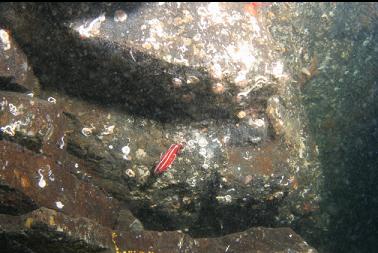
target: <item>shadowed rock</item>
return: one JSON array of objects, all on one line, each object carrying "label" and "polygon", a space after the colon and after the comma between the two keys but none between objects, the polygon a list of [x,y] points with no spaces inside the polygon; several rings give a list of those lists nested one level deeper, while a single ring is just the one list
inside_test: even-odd
[{"label": "shadowed rock", "polygon": [[41,208],[30,213],[20,216],[0,215],[0,247],[8,252],[24,252],[31,251],[43,253],[52,251],[57,252],[141,252],[147,253],[180,252],[202,253],[211,252],[260,252],[265,253],[281,252],[316,253],[317,251],[311,247],[289,228],[279,228],[275,229],[258,227],[242,232],[218,238],[208,238],[194,239],[180,232],[158,232],[150,231],[136,232],[116,231],[102,226],[86,218],[74,218],[46,208]]}]

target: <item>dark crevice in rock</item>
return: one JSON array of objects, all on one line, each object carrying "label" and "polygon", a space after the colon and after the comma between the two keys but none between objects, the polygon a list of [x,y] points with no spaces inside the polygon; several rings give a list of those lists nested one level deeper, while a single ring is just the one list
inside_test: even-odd
[{"label": "dark crevice in rock", "polygon": [[18,144],[36,153],[40,153],[41,152],[42,144],[43,141],[39,138],[35,136],[27,136],[19,132],[16,132],[14,136],[9,136],[9,135],[2,132],[0,132],[0,140],[3,140],[13,142]]},{"label": "dark crevice in rock", "polygon": [[5,185],[0,182],[0,213],[2,214],[17,215],[21,215],[32,211],[38,208],[39,207],[31,198],[27,196],[22,192],[16,189],[10,188],[9,186]]},{"label": "dark crevice in rock", "polygon": [[0,76],[0,90],[6,91],[10,91],[15,92],[25,93],[29,90],[23,86],[18,84],[12,77],[8,77]]},{"label": "dark crevice in rock", "polygon": [[200,206],[200,210],[198,216],[198,221],[194,225],[190,232],[194,237],[202,237],[206,236],[213,237],[216,235],[222,234],[222,228],[221,223],[216,215],[216,207],[218,204],[216,198],[220,183],[220,177],[219,173],[213,173],[209,182],[205,187],[204,192],[200,201],[201,205]]},{"label": "dark crevice in rock", "polygon": [[41,225],[36,224],[32,230],[24,232],[24,234],[5,234],[0,232],[0,245],[2,249],[2,252],[43,253],[57,252],[58,253],[75,253],[80,252],[91,253],[104,252],[105,249],[97,246],[89,245],[83,240],[71,239],[64,233],[57,232],[49,229],[46,225],[40,224]]}]

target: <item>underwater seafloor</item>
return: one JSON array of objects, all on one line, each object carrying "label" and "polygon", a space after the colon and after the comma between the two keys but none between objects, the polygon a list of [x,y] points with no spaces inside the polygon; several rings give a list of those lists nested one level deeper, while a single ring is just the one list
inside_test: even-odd
[{"label": "underwater seafloor", "polygon": [[190,252],[373,252],[378,251],[377,233],[378,97],[378,3],[167,3],[0,3],[0,252],[106,252],[125,253]]}]

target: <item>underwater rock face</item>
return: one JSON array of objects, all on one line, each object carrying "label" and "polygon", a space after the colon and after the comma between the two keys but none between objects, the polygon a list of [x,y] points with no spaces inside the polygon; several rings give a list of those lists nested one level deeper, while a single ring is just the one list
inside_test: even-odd
[{"label": "underwater rock face", "polygon": [[[31,251],[43,253],[48,252],[117,252],[148,252],[152,253],[165,252],[196,252],[200,253],[211,252],[273,252],[286,252],[293,251],[302,253],[314,253],[318,252],[307,244],[295,232],[288,228],[279,228],[275,229],[258,227],[242,232],[218,238],[206,238],[194,239],[180,232],[167,232],[145,231],[136,232],[112,230],[85,218],[74,218],[57,211],[45,208],[41,208],[20,216],[15,216],[0,214],[0,244],[5,252],[24,252]],[[45,243],[35,243],[41,240]]]},{"label": "underwater rock face", "polygon": [[[20,214],[43,207],[57,210],[56,214],[97,223],[104,227],[101,244],[92,241],[83,247],[89,251],[106,248],[118,253],[117,248],[127,250],[129,242],[134,243],[133,250],[142,249],[148,253],[145,243],[157,241],[153,252],[163,252],[173,245],[191,252],[255,251],[272,252],[298,247],[299,252],[308,248],[290,229],[252,228],[259,226],[280,226],[289,224],[295,219],[302,202],[301,191],[308,182],[299,185],[296,174],[303,163],[306,155],[303,139],[299,138],[303,126],[295,123],[301,119],[291,105],[290,75],[284,67],[281,53],[276,50],[263,21],[232,4],[156,3],[139,4],[83,3],[78,8],[68,4],[0,4],[0,21],[8,25],[17,36],[18,41],[29,57],[42,84],[42,90],[33,97],[20,93],[0,91],[0,139],[1,149],[0,174],[7,198],[8,214]],[[184,148],[166,172],[158,176],[153,171],[162,154],[173,144],[182,143]],[[140,242],[130,232],[140,233],[146,241]],[[273,246],[260,237],[269,233],[268,239],[277,242]],[[299,239],[293,242],[283,240],[291,237]],[[288,202],[293,199],[299,202],[297,206]],[[164,230],[181,230],[186,233],[170,232]],[[115,228],[120,231],[113,235],[110,231]],[[274,103],[280,97],[285,103]],[[17,201],[21,200],[22,205],[17,208]],[[229,234],[246,230],[244,233]],[[72,246],[69,238],[67,244]]]}]

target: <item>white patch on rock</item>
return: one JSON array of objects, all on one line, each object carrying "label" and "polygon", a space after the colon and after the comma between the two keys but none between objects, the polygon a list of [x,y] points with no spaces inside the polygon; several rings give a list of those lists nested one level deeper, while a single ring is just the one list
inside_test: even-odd
[{"label": "white patch on rock", "polygon": [[87,137],[91,135],[93,130],[96,128],[92,126],[93,127],[88,127],[82,128],[81,133],[85,136]]},{"label": "white patch on rock", "polygon": [[204,157],[206,158],[207,152],[205,148],[201,148],[199,151],[199,154]]},{"label": "white patch on rock", "polygon": [[53,104],[56,104],[56,99],[53,97],[48,97],[47,101],[48,99],[48,103],[49,102]]},{"label": "white patch on rock", "polygon": [[102,14],[91,22],[89,25],[85,24],[78,27],[76,30],[82,37],[87,38],[94,37],[98,35],[99,35],[100,31],[101,23],[105,21],[105,14]]},{"label": "white patch on rock", "polygon": [[265,127],[266,124],[265,123],[264,119],[254,119],[250,118],[248,121],[248,124],[253,127],[256,128],[260,128]]},{"label": "white patch on rock", "polygon": [[18,111],[16,106],[11,103],[9,103],[9,110],[12,115],[17,116],[18,115]]},{"label": "white patch on rock", "polygon": [[124,22],[126,21],[128,16],[127,15],[125,11],[121,10],[117,10],[116,12],[115,10],[114,17],[114,21],[117,22]]},{"label": "white patch on rock", "polygon": [[3,48],[4,51],[6,51],[10,49],[11,47],[10,37],[7,31],[3,29],[0,29],[0,38]]},{"label": "white patch on rock", "polygon": [[63,149],[65,144],[64,140],[64,136],[62,136],[59,143],[57,144],[59,144],[59,148],[62,149]]},{"label": "white patch on rock", "polygon": [[123,154],[123,158],[126,160],[128,160],[128,156],[130,152],[130,148],[127,146],[123,146],[121,150]]},{"label": "white patch on rock", "polygon": [[109,126],[104,126],[104,131],[100,134],[103,135],[108,135],[113,134],[113,133],[115,126],[113,125]]},{"label": "white patch on rock", "polygon": [[278,62],[273,63],[272,70],[272,74],[275,78],[279,78],[283,76],[283,74],[284,66],[282,62],[278,61]]},{"label": "white patch on rock", "polygon": [[44,188],[47,184],[45,180],[44,181],[44,177],[42,173],[40,172],[43,170],[39,169],[38,172],[39,176],[40,174],[40,179],[38,183],[39,187]]},{"label": "white patch on rock", "polygon": [[65,206],[64,205],[61,201],[57,201],[56,203],[55,201],[57,208],[61,209]]},{"label": "white patch on rock", "polygon": [[128,177],[132,178],[136,176],[135,172],[133,170],[129,169],[128,168],[125,172]]},{"label": "white patch on rock", "polygon": [[202,137],[198,140],[198,145],[203,148],[207,146],[208,144],[208,140],[207,142],[206,138]]}]

